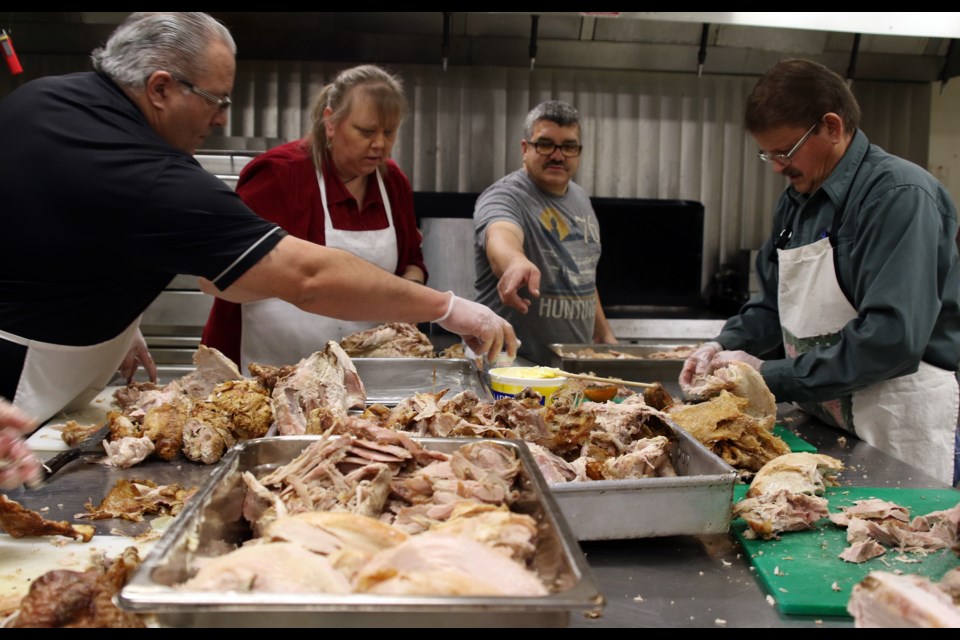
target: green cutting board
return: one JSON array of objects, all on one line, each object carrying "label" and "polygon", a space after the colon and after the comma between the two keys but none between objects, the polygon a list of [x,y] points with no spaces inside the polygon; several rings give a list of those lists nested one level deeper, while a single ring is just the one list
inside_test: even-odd
[{"label": "green cutting board", "polygon": [[781,438],[789,447],[792,452],[804,452],[815,453],[817,450],[815,446],[799,437],[781,424],[776,424],[773,430],[773,434]]},{"label": "green cutting board", "polygon": [[[749,540],[742,538],[747,526],[742,517],[732,521],[731,528],[754,567],[758,578],[775,600],[781,612],[785,614],[821,616],[849,616],[846,607],[853,587],[872,571],[895,571],[923,575],[937,581],[950,569],[960,566],[960,558],[949,549],[934,552],[926,556],[912,553],[902,554],[889,548],[884,555],[859,564],[848,563],[837,557],[847,546],[845,528],[838,527],[825,518],[819,522],[814,530],[782,533],[780,540]],[[949,489],[870,488],[865,487],[830,487],[826,493],[831,514],[852,505],[855,500],[877,498],[893,502],[909,509],[911,517],[954,507],[960,500],[960,491]],[[734,501],[740,501],[749,487],[745,485],[735,485]],[[921,561],[916,563],[900,562],[897,557]],[[835,581],[840,591],[831,588]]]}]

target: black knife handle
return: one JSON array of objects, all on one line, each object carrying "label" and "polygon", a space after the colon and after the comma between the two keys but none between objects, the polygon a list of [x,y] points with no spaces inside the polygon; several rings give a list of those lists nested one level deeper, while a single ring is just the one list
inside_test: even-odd
[{"label": "black knife handle", "polygon": [[64,466],[79,457],[82,450],[78,447],[73,447],[56,455],[43,463],[42,465],[44,473],[44,480],[48,479],[52,476]]}]

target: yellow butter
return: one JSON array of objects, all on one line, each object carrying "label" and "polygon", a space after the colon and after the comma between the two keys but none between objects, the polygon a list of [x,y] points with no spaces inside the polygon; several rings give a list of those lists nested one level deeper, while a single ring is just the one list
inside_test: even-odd
[{"label": "yellow butter", "polygon": [[552,404],[553,394],[566,382],[566,378],[557,375],[555,370],[547,367],[503,367],[490,370],[490,386],[495,399],[513,397],[522,392],[525,388],[530,388],[540,394],[542,403],[548,406]]},{"label": "yellow butter", "polygon": [[539,379],[558,378],[557,374],[549,368],[543,367],[504,367],[490,370],[490,373],[503,377],[510,378],[533,379]]}]

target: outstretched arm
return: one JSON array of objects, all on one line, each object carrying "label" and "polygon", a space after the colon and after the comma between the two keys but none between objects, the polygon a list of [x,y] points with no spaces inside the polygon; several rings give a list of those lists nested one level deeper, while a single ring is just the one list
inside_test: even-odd
[{"label": "outstretched arm", "polygon": [[464,338],[475,352],[488,354],[491,360],[504,348],[512,358],[517,352],[516,336],[511,325],[484,306],[394,275],[346,251],[325,247],[288,235],[269,253],[222,293],[209,283],[201,283],[205,291],[234,302],[252,299],[276,297],[286,301],[305,311],[345,320],[418,323],[435,322]]},{"label": "outstretched arm", "polygon": [[526,257],[523,251],[524,234],[521,228],[511,222],[499,221],[491,224],[486,231],[486,254],[494,274],[499,278],[498,293],[501,301],[506,305],[516,309],[524,314],[528,312],[532,300],[520,297],[519,290],[525,287],[531,296],[539,297],[540,293],[539,289],[541,276],[540,270]]}]

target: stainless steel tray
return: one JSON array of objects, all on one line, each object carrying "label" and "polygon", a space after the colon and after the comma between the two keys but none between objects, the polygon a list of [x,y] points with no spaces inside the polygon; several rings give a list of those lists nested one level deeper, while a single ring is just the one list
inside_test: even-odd
[{"label": "stainless steel tray", "polygon": [[551,490],[576,538],[581,541],[724,533],[729,529],[734,484],[737,477],[737,471],[675,424],[667,423],[673,429],[675,440],[670,457],[679,476],[630,480],[607,480],[549,485]]},{"label": "stainless steel tray", "polygon": [[[264,594],[195,592],[175,587],[189,578],[192,557],[224,553],[249,537],[248,527],[240,515],[246,489],[239,475],[246,470],[258,474],[290,461],[320,436],[288,436],[247,441],[233,448],[160,539],[119,595],[118,606],[129,611],[154,614],[163,626],[244,627],[280,627],[357,626],[373,627],[480,626],[566,626],[572,612],[596,611],[604,603],[590,568],[524,443],[499,439],[498,443],[514,448],[521,461],[519,484],[522,497],[512,508],[532,516],[538,523],[537,551],[533,567],[554,592],[542,597],[383,596],[364,594]],[[450,453],[464,444],[463,440],[414,438],[426,448]]]},{"label": "stainless steel tray", "polygon": [[[591,373],[604,377],[611,377],[640,382],[660,382],[671,394],[679,391],[678,379],[685,359],[647,359],[652,354],[673,350],[679,347],[697,345],[701,341],[688,341],[680,340],[667,343],[603,345],[597,344],[551,344],[549,348],[551,353],[551,366],[575,373]],[[590,348],[596,353],[620,352],[633,357],[627,358],[605,358],[579,357],[573,354]]]},{"label": "stainless steel tray", "polygon": [[462,391],[469,390],[475,392],[482,402],[493,402],[492,394],[475,364],[466,359],[424,358],[352,358],[353,362],[367,392],[367,404],[379,403],[388,406],[395,406],[401,401],[422,392],[437,392],[449,388],[446,399]]}]

